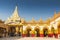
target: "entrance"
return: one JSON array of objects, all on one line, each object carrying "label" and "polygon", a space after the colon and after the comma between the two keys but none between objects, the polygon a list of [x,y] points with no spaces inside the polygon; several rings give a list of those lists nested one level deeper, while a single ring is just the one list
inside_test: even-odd
[{"label": "entrance", "polygon": [[6,31],[7,33],[6,28],[4,28],[0,27],[0,37],[3,37],[3,34],[5,38],[6,36]]},{"label": "entrance", "polygon": [[36,33],[36,37],[39,37],[40,36],[39,29],[40,28],[35,28]]},{"label": "entrance", "polygon": [[55,30],[53,26],[51,29],[51,30],[54,36],[55,36]]},{"label": "entrance", "polygon": [[21,30],[22,27],[18,27],[18,29],[17,36],[21,36],[21,35],[22,31],[21,33],[22,28]]},{"label": "entrance", "polygon": [[48,36],[48,29],[44,28],[43,30],[44,34],[44,37]]},{"label": "entrance", "polygon": [[30,37],[30,33],[31,29],[29,28],[27,28],[26,32],[27,30],[27,37]]},{"label": "entrance", "polygon": [[14,28],[16,27],[10,27],[9,30],[9,36],[15,36],[16,29]]}]

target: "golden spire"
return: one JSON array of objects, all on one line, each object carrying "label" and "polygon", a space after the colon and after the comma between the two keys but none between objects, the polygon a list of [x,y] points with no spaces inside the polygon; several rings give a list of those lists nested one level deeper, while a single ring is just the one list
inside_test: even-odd
[{"label": "golden spire", "polygon": [[11,17],[10,16],[11,20],[15,21],[16,20],[20,20],[20,17],[18,13],[18,9],[17,6],[16,6],[12,16]]},{"label": "golden spire", "polygon": [[58,12],[57,16],[60,17],[60,12]]},{"label": "golden spire", "polygon": [[18,14],[18,10],[17,5],[14,11],[12,16],[8,18],[5,22],[5,24],[11,24],[9,23],[14,24],[18,24],[20,20],[20,18]]},{"label": "golden spire", "polygon": [[35,23],[35,21],[33,17],[32,18],[31,23]]},{"label": "golden spire", "polygon": [[32,20],[33,21],[35,21],[33,17]]},{"label": "golden spire", "polygon": [[10,16],[15,18],[17,18],[15,17],[19,18],[18,11],[17,5],[14,11],[12,16]]},{"label": "golden spire", "polygon": [[53,17],[56,18],[57,16],[56,12],[55,12]]},{"label": "golden spire", "polygon": [[24,18],[21,18],[21,22],[24,23],[26,22]]},{"label": "golden spire", "polygon": [[46,21],[47,24],[48,22],[48,25],[51,21],[51,19],[49,17]]},{"label": "golden spire", "polygon": [[42,17],[41,19],[40,17],[39,23],[43,23]]},{"label": "golden spire", "polygon": [[57,17],[56,11],[55,13],[54,11],[54,16],[52,17],[52,21],[56,19]]}]

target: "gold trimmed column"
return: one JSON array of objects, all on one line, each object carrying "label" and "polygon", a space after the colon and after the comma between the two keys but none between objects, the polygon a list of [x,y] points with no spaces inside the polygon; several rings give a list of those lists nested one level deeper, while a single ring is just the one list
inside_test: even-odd
[{"label": "gold trimmed column", "polygon": [[44,37],[43,30],[42,28],[40,31],[40,37]]},{"label": "gold trimmed column", "polygon": [[26,37],[27,30],[26,32],[26,30],[23,30],[22,37]]},{"label": "gold trimmed column", "polygon": [[55,29],[55,38],[58,38],[58,29]]},{"label": "gold trimmed column", "polygon": [[22,36],[23,30],[22,25],[19,30],[21,36]]},{"label": "gold trimmed column", "polygon": [[31,37],[35,37],[35,30],[31,30],[33,31],[30,31]]},{"label": "gold trimmed column", "polygon": [[19,29],[17,25],[16,27],[16,33],[15,34],[17,35],[19,30],[17,29]]},{"label": "gold trimmed column", "polygon": [[48,37],[53,37],[53,34],[51,29],[48,29]]}]

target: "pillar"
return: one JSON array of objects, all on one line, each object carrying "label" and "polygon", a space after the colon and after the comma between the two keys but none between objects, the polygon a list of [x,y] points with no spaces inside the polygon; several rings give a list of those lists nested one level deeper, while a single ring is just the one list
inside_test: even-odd
[{"label": "pillar", "polygon": [[16,28],[16,33],[15,34],[17,35],[19,30],[18,29],[18,25]]},{"label": "pillar", "polygon": [[20,32],[20,36],[22,36],[23,30],[22,26],[21,25],[19,32]]},{"label": "pillar", "polygon": [[58,29],[55,29],[55,38],[58,38]]},{"label": "pillar", "polygon": [[53,34],[51,29],[48,29],[48,37],[53,37]]},{"label": "pillar", "polygon": [[8,30],[9,28],[7,26],[6,31],[6,37],[8,37]]},{"label": "pillar", "polygon": [[22,35],[22,37],[26,37],[26,30],[23,30]]},{"label": "pillar", "polygon": [[30,31],[31,37],[35,37],[35,30],[31,30],[33,31]]},{"label": "pillar", "polygon": [[40,30],[40,37],[44,37],[43,30]]}]

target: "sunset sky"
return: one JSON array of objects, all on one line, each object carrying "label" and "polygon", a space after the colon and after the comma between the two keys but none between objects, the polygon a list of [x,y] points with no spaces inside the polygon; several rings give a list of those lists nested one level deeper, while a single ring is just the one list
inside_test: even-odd
[{"label": "sunset sky", "polygon": [[18,8],[19,16],[25,18],[25,20],[31,20],[32,18],[32,16],[35,20],[39,20],[41,17],[44,21],[45,20],[48,18],[53,16],[55,11],[56,12],[58,12],[56,13],[60,12],[60,0],[0,0],[0,19],[5,20],[12,15],[14,10],[17,4]]}]

